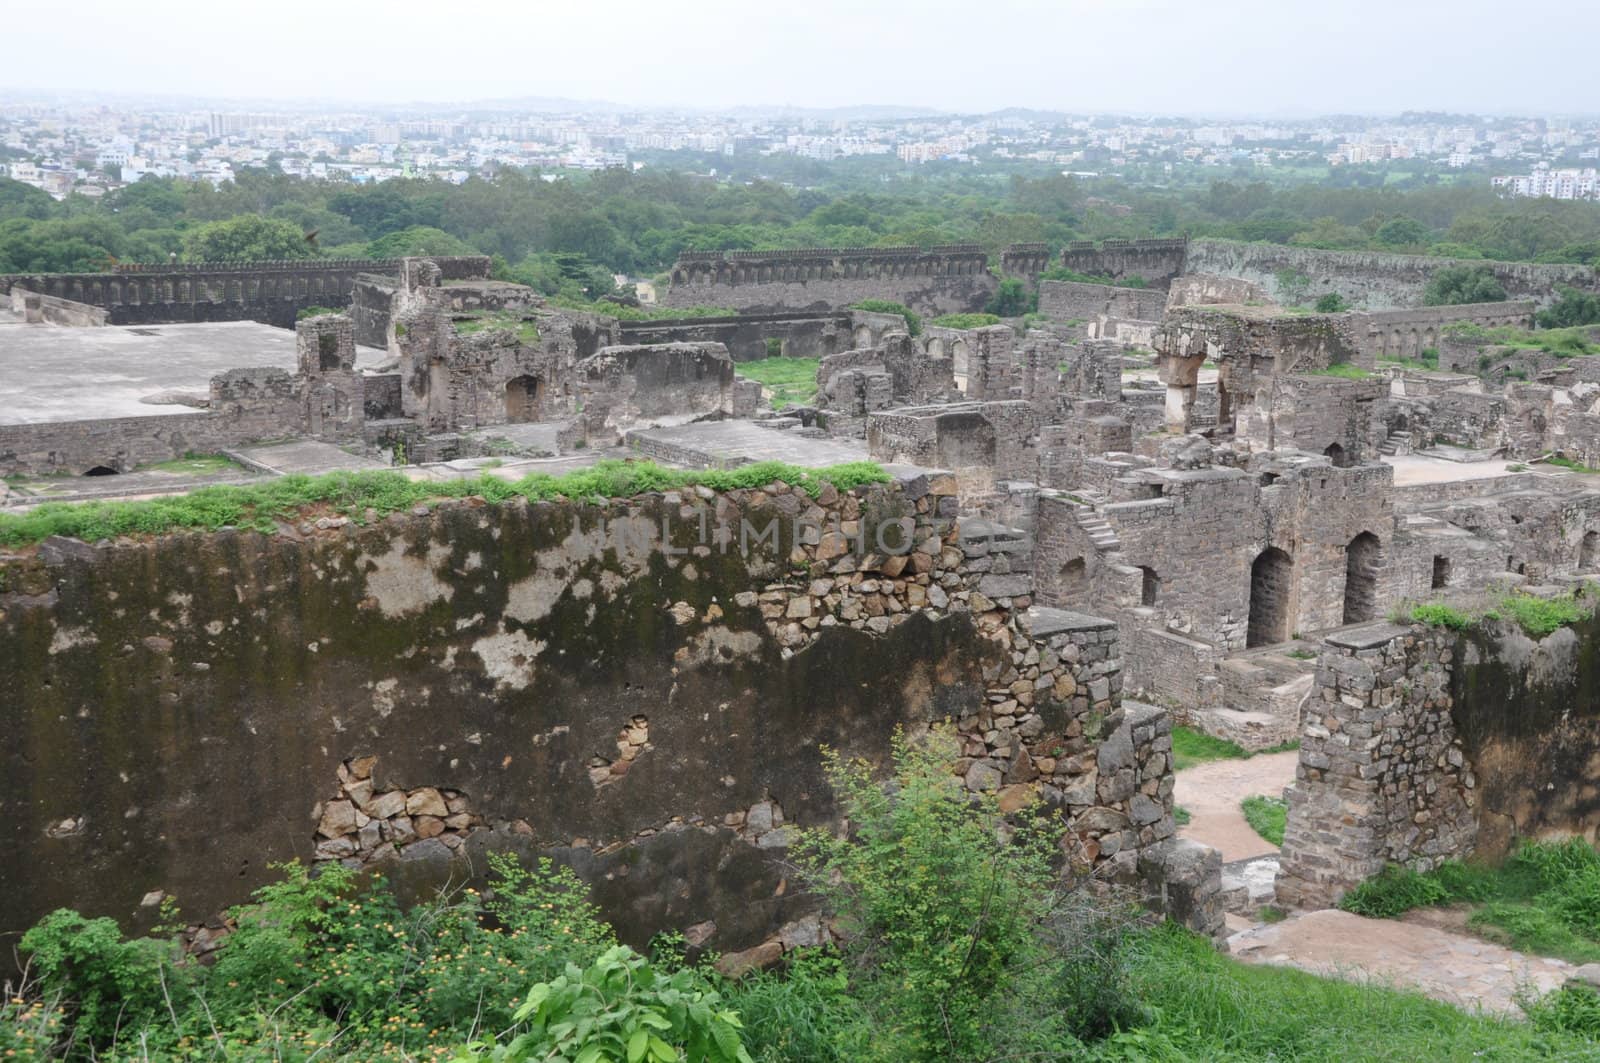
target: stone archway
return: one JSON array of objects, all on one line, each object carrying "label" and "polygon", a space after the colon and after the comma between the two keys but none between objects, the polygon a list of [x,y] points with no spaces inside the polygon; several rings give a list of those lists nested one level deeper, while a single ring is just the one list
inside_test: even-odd
[{"label": "stone archway", "polygon": [[1059,587],[1059,602],[1065,605],[1084,605],[1088,596],[1089,586],[1085,559],[1081,557],[1074,557],[1066,562],[1061,569]]},{"label": "stone archway", "polygon": [[1346,575],[1343,611],[1343,623],[1348,624],[1368,622],[1377,616],[1378,577],[1382,564],[1382,545],[1377,536],[1369,532],[1361,532],[1346,547]]},{"label": "stone archway", "polygon": [[1580,572],[1588,572],[1595,571],[1600,564],[1600,532],[1590,530],[1585,532],[1581,540],[1578,567]]},{"label": "stone archway", "polygon": [[538,377],[531,375],[522,375],[508,381],[505,388],[505,403],[506,419],[508,423],[532,423],[541,420],[542,383]]},{"label": "stone archway", "polygon": [[1287,641],[1290,635],[1290,614],[1293,586],[1293,561],[1289,554],[1276,547],[1268,547],[1254,561],[1251,568],[1250,602],[1246,646],[1251,647],[1271,645]]}]

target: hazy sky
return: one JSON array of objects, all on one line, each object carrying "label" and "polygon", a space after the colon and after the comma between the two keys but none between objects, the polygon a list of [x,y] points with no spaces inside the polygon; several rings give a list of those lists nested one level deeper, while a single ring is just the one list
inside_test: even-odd
[{"label": "hazy sky", "polygon": [[222,99],[255,97],[439,102],[513,96],[558,96],[644,105],[786,104],[825,107],[861,104],[898,104],[978,112],[1008,106],[1142,113],[1224,114],[1393,113],[1410,109],[1506,112],[1600,113],[1600,3],[1588,0],[1553,8],[1501,0],[891,0],[477,0],[218,3],[213,0],[77,0],[61,8],[31,7],[30,19],[61,20],[61,32],[23,30],[19,16],[0,21],[13,30],[0,40],[0,84],[14,88],[188,94]]}]

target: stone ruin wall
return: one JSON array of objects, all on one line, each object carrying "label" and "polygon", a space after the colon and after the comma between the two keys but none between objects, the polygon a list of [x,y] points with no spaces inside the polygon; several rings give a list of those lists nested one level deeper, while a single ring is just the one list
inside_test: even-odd
[{"label": "stone ruin wall", "polygon": [[1487,327],[1510,326],[1532,328],[1536,303],[1530,300],[1516,301],[1366,312],[1358,315],[1357,330],[1363,352],[1375,358],[1418,360],[1425,349],[1440,350],[1446,325],[1464,323]]},{"label": "stone ruin wall", "polygon": [[[349,304],[361,274],[396,274],[407,260],[310,259],[234,263],[128,264],[106,273],[0,275],[0,293],[7,293],[16,285],[44,295],[106,309],[112,325],[252,320],[292,329],[299,310],[319,305],[339,310]],[[447,280],[488,277],[491,260],[486,256],[432,257]]]},{"label": "stone ruin wall", "polygon": [[346,315],[321,315],[295,324],[299,371],[263,367],[233,369],[212,377],[205,412],[0,425],[0,471],[42,475],[80,475],[93,468],[106,468],[119,473],[193,453],[215,453],[238,445],[292,435],[347,441],[360,438],[365,417],[365,377],[355,371],[354,327]]},{"label": "stone ruin wall", "polygon": [[1531,300],[1543,306],[1555,298],[1561,285],[1600,292],[1600,267],[1571,264],[1543,264],[1473,260],[1452,260],[1381,252],[1320,250],[1262,243],[1248,243],[1201,238],[1188,243],[1182,272],[1218,274],[1247,280],[1263,288],[1274,300],[1285,301],[1279,273],[1297,273],[1307,277],[1306,299],[1335,291],[1358,308],[1374,311],[1422,307],[1424,288],[1435,270],[1448,266],[1489,266],[1512,300]]},{"label": "stone ruin wall", "polygon": [[1075,241],[1068,244],[1061,253],[1060,262],[1064,268],[1083,274],[1108,277],[1115,281],[1140,277],[1150,286],[1165,291],[1177,276],[1185,271],[1187,238],[1141,240],[1107,239],[1097,245],[1092,241]]},{"label": "stone ruin wall", "polygon": [[1384,623],[1340,633],[1326,640],[1305,718],[1277,886],[1279,900],[1292,908],[1326,906],[1391,862],[1424,871],[1447,859],[1504,857],[1516,839],[1558,835],[1593,836],[1600,823],[1600,778],[1591,756],[1600,738],[1600,665],[1593,649],[1600,623],[1592,618],[1535,641],[1507,622],[1481,622],[1465,632]]},{"label": "stone ruin wall", "polygon": [[[1206,932],[1216,932],[1215,882],[1184,877],[1209,865],[1172,836],[1170,734],[1165,712],[1123,710],[1117,632],[1112,622],[1032,607],[1029,579],[1006,564],[1018,545],[960,538],[951,476],[905,472],[896,483],[810,497],[783,484],[719,495],[701,488],[602,504],[448,501],[364,525],[330,514],[269,535],[231,530],[98,545],[58,539],[0,560],[0,733],[0,833],[11,856],[0,868],[0,925],[22,928],[57,906],[139,923],[141,896],[163,889],[195,914],[222,910],[271,878],[273,861],[339,859],[385,868],[413,895],[448,874],[481,873],[489,849],[549,855],[578,869],[625,940],[641,945],[661,929],[699,928],[708,948],[776,950],[817,936],[810,904],[779,861],[797,826],[825,825],[836,814],[816,750],[822,744],[885,766],[891,732],[953,720],[961,745],[956,774],[1013,808],[1039,794],[1064,812],[1068,855],[1122,881],[1141,875]],[[756,536],[749,557],[725,547],[716,527]]]},{"label": "stone ruin wall", "polygon": [[108,315],[102,308],[32,291],[14,282],[10,288],[10,310],[27,324],[44,323],[69,327],[98,327],[106,325]]},{"label": "stone ruin wall", "polygon": [[742,312],[771,313],[800,310],[828,311],[868,299],[884,299],[903,303],[918,313],[930,315],[981,311],[999,284],[989,269],[988,256],[976,245],[954,245],[923,250],[917,247],[708,252],[683,252],[672,269],[672,286],[658,299],[663,307],[724,306]]}]

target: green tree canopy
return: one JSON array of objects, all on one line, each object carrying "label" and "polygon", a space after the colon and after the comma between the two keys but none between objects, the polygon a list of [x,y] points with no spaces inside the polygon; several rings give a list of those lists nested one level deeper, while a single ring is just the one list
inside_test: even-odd
[{"label": "green tree canopy", "polygon": [[1453,266],[1436,270],[1425,286],[1423,300],[1425,305],[1454,305],[1504,301],[1509,297],[1489,266]]},{"label": "green tree canopy", "polygon": [[228,220],[206,224],[191,232],[184,238],[184,257],[191,261],[244,261],[317,258],[317,251],[297,225],[282,220],[265,218],[255,214],[245,214]]},{"label": "green tree canopy", "polygon": [[384,236],[368,244],[365,252],[369,258],[382,259],[421,255],[434,255],[449,256],[475,254],[474,249],[464,241],[437,228],[426,226],[413,226]]}]

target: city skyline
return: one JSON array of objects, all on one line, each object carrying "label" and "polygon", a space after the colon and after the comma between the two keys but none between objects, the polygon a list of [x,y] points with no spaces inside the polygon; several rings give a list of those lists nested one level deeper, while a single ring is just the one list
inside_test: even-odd
[{"label": "city skyline", "polygon": [[[362,10],[289,3],[252,29],[250,49],[223,48],[225,28],[188,0],[163,5],[164,17],[127,26],[123,8],[91,0],[71,38],[43,38],[7,57],[9,93],[116,94],[291,103],[478,105],[542,97],[578,105],[692,110],[881,108],[947,114],[983,114],[1005,109],[1195,117],[1310,117],[1326,114],[1391,114],[1421,110],[1464,113],[1583,115],[1597,113],[1584,42],[1600,29],[1600,11],[1564,11],[1559,34],[1548,21],[1507,18],[1504,6],[1488,3],[1382,5],[1366,0],[1318,11],[1309,25],[1303,11],[1251,0],[1204,8],[1162,0],[1047,5],[1017,0],[986,6],[979,26],[970,7],[940,0],[911,10],[822,0],[799,13],[752,12],[727,0],[714,0],[664,17],[657,8],[625,3],[600,11],[485,4],[470,18],[448,18],[433,5],[404,2],[385,6],[382,19]],[[1020,32],[991,47],[969,43],[983,26]],[[1009,38],[1045,42],[1034,55],[1018,55]],[[146,59],[165,49],[182,58],[155,66]]]}]

